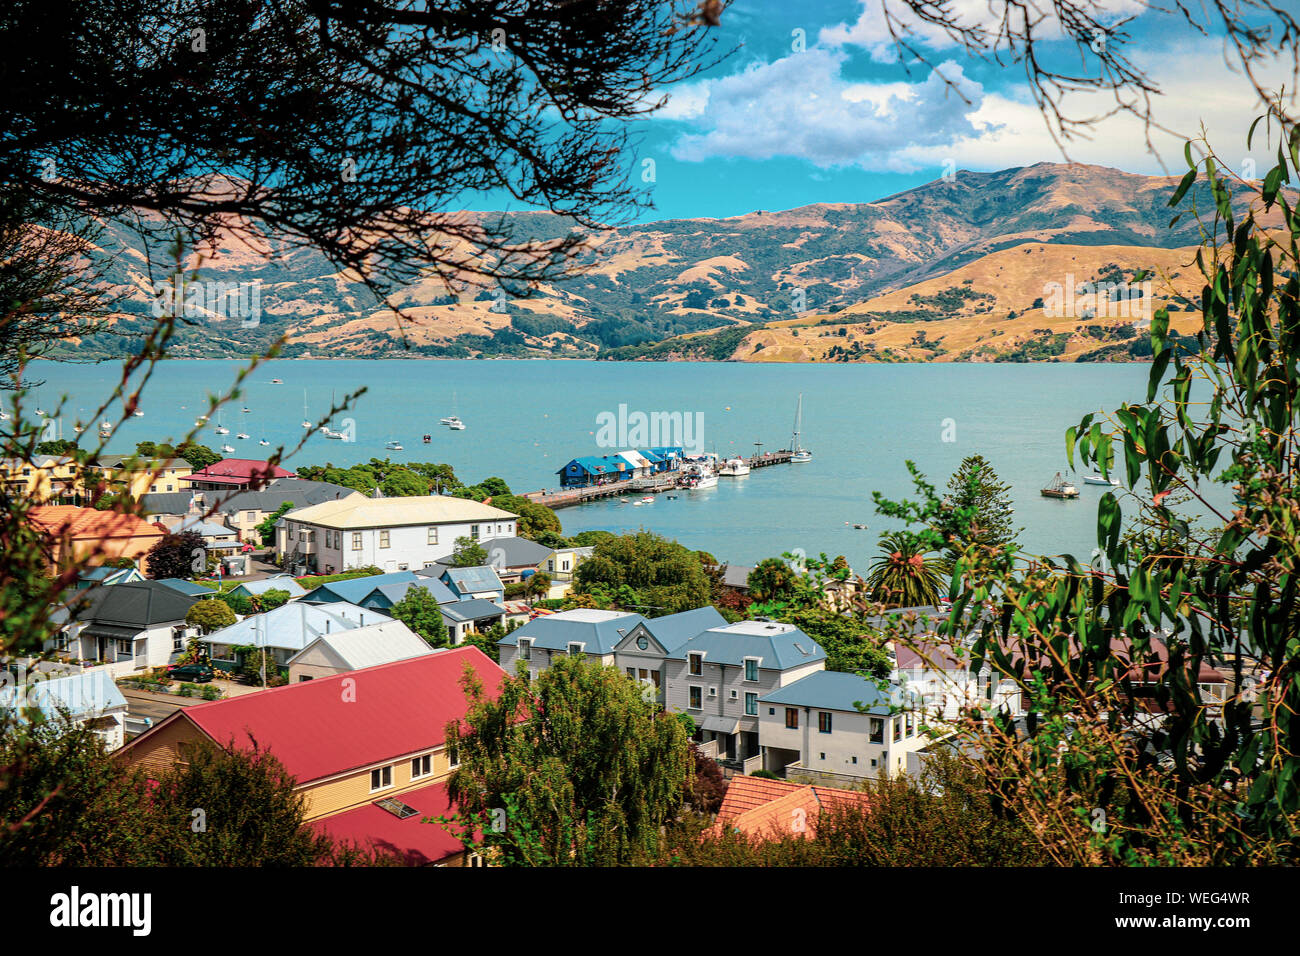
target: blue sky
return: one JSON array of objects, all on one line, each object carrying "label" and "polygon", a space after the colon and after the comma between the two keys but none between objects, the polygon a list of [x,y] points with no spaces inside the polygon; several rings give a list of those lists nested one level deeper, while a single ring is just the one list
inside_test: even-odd
[{"label": "blue sky", "polygon": [[[816,202],[867,202],[940,178],[946,168],[988,170],[1065,160],[1032,100],[1022,67],[971,59],[939,34],[920,37],[932,64],[903,64],[882,28],[878,0],[738,0],[723,13],[720,40],[741,46],[729,59],[693,80],[667,88],[668,107],[637,126],[635,153],[628,157],[636,182],[641,182],[645,159],[653,160],[652,210],[638,217],[641,221],[698,216],[725,217],[760,209],[779,210]],[[1169,132],[1153,131],[1153,153],[1140,123],[1129,116],[1111,117],[1095,127],[1092,139],[1067,144],[1071,159],[1147,174],[1182,175],[1182,141],[1205,123],[1218,152],[1245,164],[1244,134],[1257,110],[1254,93],[1226,61],[1219,38],[1199,36],[1169,16],[1146,10],[1144,0],[1097,0],[1115,21],[1129,15],[1127,55],[1158,84],[1152,110]],[[1058,31],[1044,51],[1051,62],[1080,69],[1080,48]],[[1087,93],[1065,101],[1071,115],[1086,116],[1106,112],[1114,103],[1109,93]],[[987,18],[991,0],[952,0],[961,16]],[[937,69],[965,93],[964,100],[933,74]],[[1268,149],[1256,149],[1255,162],[1267,170]],[[1266,74],[1286,79],[1284,70]]]}]

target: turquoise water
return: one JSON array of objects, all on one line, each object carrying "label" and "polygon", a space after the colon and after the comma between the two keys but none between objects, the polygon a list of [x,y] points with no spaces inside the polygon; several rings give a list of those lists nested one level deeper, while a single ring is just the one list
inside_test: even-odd
[{"label": "turquoise water", "polygon": [[[227,441],[240,457],[260,457],[280,444],[290,449],[302,436],[304,388],[311,422],[326,414],[331,398],[364,386],[369,390],[333,423],[356,438],[350,443],[314,436],[284,463],[291,468],[310,463],[353,464],[374,457],[450,463],[464,481],[499,475],[517,492],[558,486],[556,471],[573,457],[619,450],[596,445],[601,413],[616,417],[621,403],[631,412],[681,412],[702,427],[702,447],[723,456],[788,447],[799,393],[803,394],[803,444],[815,454],[811,463],[764,468],[740,479],[721,478],[717,487],[642,506],[605,501],[558,511],[566,533],[596,528],[618,530],[646,527],[737,564],[788,551],[845,555],[861,571],[871,562],[878,533],[893,526],[873,512],[872,490],[897,498],[912,493],[904,461],[911,458],[941,488],[966,454],[981,453],[1012,488],[1023,544],[1034,553],[1072,552],[1085,560],[1095,546],[1096,503],[1104,488],[1079,484],[1081,498],[1069,502],[1043,498],[1038,492],[1058,470],[1066,471],[1063,431],[1086,413],[1144,400],[1148,364],[817,365],[544,361],[284,361],[267,362],[246,381],[243,395],[222,409],[229,436],[214,435],[216,416],[198,439],[216,450]],[[143,417],[128,419],[107,443],[109,452],[130,452],[139,440],[176,440],[191,430],[210,393],[227,389],[244,363],[233,361],[174,361],[160,364],[142,396]],[[52,408],[65,393],[64,433],[69,438],[74,417],[86,421],[120,376],[120,366],[41,363],[32,371],[46,382],[29,402]],[[468,428],[455,433],[436,423],[455,412]],[[384,444],[399,439],[406,450],[387,453]],[[1214,488],[1215,501],[1228,501],[1226,489]]]}]

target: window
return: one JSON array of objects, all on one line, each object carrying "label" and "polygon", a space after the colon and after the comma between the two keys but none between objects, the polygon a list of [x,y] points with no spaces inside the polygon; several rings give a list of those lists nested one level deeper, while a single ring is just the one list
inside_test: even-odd
[{"label": "window", "polygon": [[729,694],[731,700],[738,700],[738,691],[734,689],[730,689],[730,696]]},{"label": "window", "polygon": [[759,681],[758,670],[759,661],[755,658],[746,658],[744,662],[744,680],[749,681]]},{"label": "window", "polygon": [[758,697],[756,693],[746,693],[745,698],[745,714],[749,716],[757,716],[758,712],[758,704],[757,706]]},{"label": "window", "polygon": [[870,734],[869,738],[872,743],[884,743],[884,721],[879,718],[870,718]]},{"label": "window", "polygon": [[448,752],[449,769],[455,769],[460,765],[458,749],[451,747]]},{"label": "window", "polygon": [[372,769],[370,776],[370,791],[373,792],[387,788],[392,786],[392,766],[386,766],[380,768]]},{"label": "window", "polygon": [[823,761],[825,761],[826,757],[825,752],[820,752],[819,755],[819,759]]},{"label": "window", "polygon": [[519,655],[522,660],[532,660],[531,654],[532,640],[528,638],[519,638]]},{"label": "window", "polygon": [[818,727],[819,733],[832,733],[832,713],[822,711],[818,713]]},{"label": "window", "polygon": [[693,653],[689,655],[689,673],[693,676],[702,676],[702,654]]},{"label": "window", "polygon": [[183,628],[177,627],[173,629],[173,651],[182,651],[183,649],[184,635],[185,629]]},{"label": "window", "polygon": [[852,764],[857,764],[858,760],[857,756],[855,755],[856,756],[852,756],[851,760]]},{"label": "window", "polygon": [[432,771],[432,757],[429,753],[411,760],[411,779],[417,779],[429,775]]},{"label": "window", "polygon": [[[255,523],[257,513],[253,511],[248,511],[247,514],[246,521],[249,523]],[[168,486],[168,490],[170,491],[172,487]]]},{"label": "window", "polygon": [[905,717],[905,736],[909,737],[913,736],[914,729],[913,722],[913,715],[909,713]]},{"label": "window", "polygon": [[427,534],[427,544],[434,545],[438,544],[438,528],[435,526],[429,526]]},{"label": "window", "polygon": [[476,541],[480,539],[480,526],[476,524],[470,526],[470,539]]},{"label": "window", "polygon": [[689,709],[693,709],[697,710],[702,708],[702,688],[696,684],[689,687]]},{"label": "window", "polygon": [[568,643],[568,652],[569,656],[578,656],[582,654],[583,650],[583,644],[574,642]]},{"label": "window", "polygon": [[798,729],[799,725],[799,712],[797,708],[791,708],[785,708],[785,727],[789,729]]},{"label": "window", "polygon": [[387,530],[381,530],[379,533],[379,547],[385,549],[390,548],[390,532]]},{"label": "window", "polygon": [[358,551],[362,549],[362,534],[359,532],[352,532],[352,541],[351,550]]},{"label": "window", "polygon": [[902,721],[896,718],[892,720],[893,728],[893,741],[897,742],[901,739],[902,725]]}]

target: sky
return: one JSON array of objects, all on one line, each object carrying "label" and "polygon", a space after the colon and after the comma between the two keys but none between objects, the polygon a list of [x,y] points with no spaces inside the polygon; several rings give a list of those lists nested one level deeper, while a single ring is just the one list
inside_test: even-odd
[{"label": "sky", "polygon": [[[1067,160],[1033,101],[1022,65],[976,59],[933,30],[916,35],[929,62],[906,62],[883,29],[878,0],[737,0],[721,15],[720,46],[740,46],[728,59],[694,79],[665,88],[668,104],[650,119],[636,123],[629,162],[634,185],[648,185],[653,206],[633,221],[741,215],[758,209],[779,210],[817,202],[854,203],[873,201],[961,170],[985,171]],[[1240,71],[1227,60],[1221,37],[1200,35],[1171,16],[1147,9],[1143,0],[1096,0],[1110,23],[1119,23],[1129,39],[1113,38],[1160,91],[1151,100],[1155,120],[1171,132],[1152,131],[1154,153],[1149,149],[1142,123],[1130,116],[1111,116],[1092,127],[1091,138],[1066,143],[1068,159],[1152,175],[1181,175],[1186,169],[1182,146],[1204,126],[1216,151],[1248,173],[1251,158],[1263,172],[1273,151],[1258,141],[1252,157],[1244,150],[1248,126],[1260,111],[1257,98]],[[1039,53],[1051,65],[1095,74],[1095,61],[1058,27]],[[1065,99],[1066,112],[1077,117],[1101,115],[1114,106],[1112,93],[1087,92]],[[960,16],[986,20],[998,0],[950,0]],[[1289,70],[1274,64],[1264,75],[1276,84],[1289,79]]]}]

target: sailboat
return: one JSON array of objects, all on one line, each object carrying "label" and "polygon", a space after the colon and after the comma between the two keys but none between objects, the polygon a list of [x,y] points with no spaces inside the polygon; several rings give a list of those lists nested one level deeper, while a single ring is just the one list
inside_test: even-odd
[{"label": "sailboat", "polygon": [[225,435],[229,434],[229,429],[222,424],[222,416],[220,412],[218,414],[218,424],[214,432],[219,435]]},{"label": "sailboat", "polygon": [[241,432],[236,435],[236,439],[247,439],[250,437],[248,433]]},{"label": "sailboat", "polygon": [[341,432],[335,431],[332,427],[333,420],[332,417],[332,412],[335,402],[334,392],[331,392],[331,416],[328,424],[322,427],[321,432],[326,439],[343,440],[346,436]]},{"label": "sailboat", "polygon": [[236,450],[228,444],[223,444],[221,447],[221,451],[226,454],[233,454]]},{"label": "sailboat", "polygon": [[453,415],[440,419],[439,423],[447,426],[453,430],[462,430],[466,427],[456,413],[457,406],[456,393],[453,391]]},{"label": "sailboat", "polygon": [[301,424],[303,428],[309,429],[313,426],[308,417],[307,404],[307,390],[304,388],[304,418]]},{"label": "sailboat", "polygon": [[790,460],[793,463],[805,463],[812,460],[811,452],[802,448],[800,441],[802,414],[802,395],[800,392],[791,444],[792,456]]}]

